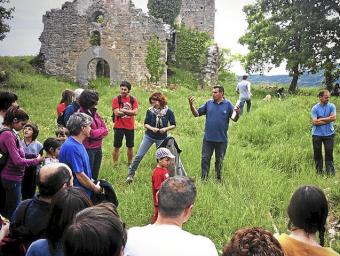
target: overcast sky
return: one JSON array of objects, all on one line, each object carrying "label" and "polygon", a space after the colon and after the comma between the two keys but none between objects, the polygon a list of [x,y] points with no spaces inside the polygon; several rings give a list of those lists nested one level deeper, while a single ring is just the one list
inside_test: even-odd
[{"label": "overcast sky", "polygon": [[[43,29],[42,16],[47,11],[53,8],[60,8],[66,0],[10,0],[10,5],[15,7],[14,17],[10,22],[11,31],[3,41],[0,41],[0,55],[18,56],[25,55],[34,55],[38,54],[40,47],[40,42],[38,39]],[[220,47],[231,49],[232,53],[247,53],[247,48],[239,44],[238,40],[245,31],[247,26],[245,15],[242,11],[243,6],[253,2],[253,0],[216,0],[216,14],[215,39]],[[147,0],[133,0],[136,7],[140,8],[147,12]],[[238,64],[233,69],[236,73],[240,74],[244,71]],[[284,69],[280,68],[271,72],[271,74],[285,73]]]}]

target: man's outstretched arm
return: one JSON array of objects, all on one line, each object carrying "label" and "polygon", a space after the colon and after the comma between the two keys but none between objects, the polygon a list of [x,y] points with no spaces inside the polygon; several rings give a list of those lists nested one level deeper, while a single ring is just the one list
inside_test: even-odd
[{"label": "man's outstretched arm", "polygon": [[188,98],[190,109],[194,117],[198,117],[199,115],[198,111],[197,110],[194,106],[194,102],[195,100],[194,96],[188,96]]}]

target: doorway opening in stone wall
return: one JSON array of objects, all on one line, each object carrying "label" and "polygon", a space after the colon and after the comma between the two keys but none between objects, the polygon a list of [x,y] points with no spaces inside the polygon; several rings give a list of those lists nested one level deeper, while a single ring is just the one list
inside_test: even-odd
[{"label": "doorway opening in stone wall", "polygon": [[88,79],[90,80],[94,80],[100,78],[110,78],[110,67],[107,61],[101,58],[95,58],[90,61],[88,65]]}]

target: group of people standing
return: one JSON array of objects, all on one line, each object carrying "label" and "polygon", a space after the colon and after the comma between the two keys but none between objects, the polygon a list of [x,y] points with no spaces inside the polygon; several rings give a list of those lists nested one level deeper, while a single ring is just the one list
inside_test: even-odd
[{"label": "group of people standing", "polygon": [[[64,164],[72,175],[62,180],[54,194],[62,188],[71,184],[82,189],[89,198],[104,191],[98,181],[102,157],[102,141],[108,134],[108,130],[96,107],[100,96],[95,90],[78,89],[73,92],[69,90],[63,92],[62,99],[57,108],[58,121],[65,126],[58,135],[69,135],[65,141],[55,146],[45,141],[43,145],[37,143],[38,129],[34,124],[28,123],[29,115],[16,104],[17,95],[9,93],[0,95],[3,100],[0,111],[3,120],[0,137],[0,149],[9,156],[1,171],[1,192],[2,211],[10,220],[21,201],[23,190],[28,199],[34,197],[36,183],[44,196],[45,187],[42,176],[35,182],[31,182],[34,171],[29,171],[30,166],[37,166],[47,160],[41,154],[42,148],[53,156],[53,151],[58,153],[52,159]],[[168,178],[167,169],[169,162],[174,156],[163,148],[159,148],[156,153],[158,163],[153,176],[153,195],[155,210],[152,222],[157,224],[144,229],[131,229],[128,242],[125,249],[125,255],[160,255],[158,250],[153,251],[147,247],[140,252],[140,248],[146,241],[169,235],[172,237],[177,234],[180,242],[180,231],[165,228],[170,223],[175,223],[180,228],[190,217],[196,194],[195,187],[191,180],[185,177]],[[114,137],[112,157],[114,163],[119,160],[119,152],[125,136],[127,150],[128,170],[127,183],[132,183],[138,167],[143,158],[153,144],[159,147],[168,136],[168,132],[176,127],[175,113],[168,107],[166,96],[159,92],[152,93],[149,99],[150,106],[147,111],[144,121],[145,133],[136,155],[133,157],[134,139],[134,118],[138,113],[138,99],[131,95],[131,84],[124,80],[120,85],[120,94],[112,99],[112,105],[114,128]],[[215,151],[215,165],[216,181],[222,182],[222,166],[228,143],[229,120],[237,122],[243,111],[244,104],[247,103],[247,111],[250,112],[251,100],[250,84],[246,75],[236,87],[240,95],[239,103],[234,106],[224,95],[224,87],[215,85],[212,89],[212,98],[198,108],[195,107],[195,97],[188,96],[190,109],[194,117],[206,116],[201,156],[201,180],[208,180],[212,155]],[[329,92],[324,90],[318,94],[320,102],[312,110],[314,160],[318,173],[323,173],[322,142],[325,146],[326,174],[335,175],[333,159],[334,135],[333,123],[336,119],[336,109],[334,104],[329,103]],[[323,245],[324,226],[328,211],[322,210],[319,219],[315,220],[318,226],[314,229],[303,222],[308,220],[307,206],[294,216],[294,212],[303,201],[292,207],[292,238],[315,246],[315,238],[308,235],[319,232],[321,245]],[[187,247],[199,255],[217,255],[215,247],[209,240],[200,240],[183,233],[183,240],[190,244],[202,243],[202,247]],[[310,193],[315,194],[315,207],[327,207],[327,202],[322,191],[313,187],[303,187],[295,200],[300,200],[305,195],[305,200],[309,200]],[[177,185],[190,190],[185,195],[175,189]],[[284,244],[291,240],[282,236],[279,240],[285,252]],[[24,138],[21,142],[17,133],[24,128]],[[180,198],[184,201],[172,202],[171,197]],[[89,202],[83,208],[93,206]],[[302,217],[294,222],[293,219],[297,216]],[[146,239],[140,240],[141,233]],[[47,186],[54,187],[53,182]],[[164,225],[164,229],[156,227]],[[336,254],[319,254],[323,255],[338,255]],[[262,229],[255,232],[261,233]],[[118,256],[123,250],[119,250]]]}]

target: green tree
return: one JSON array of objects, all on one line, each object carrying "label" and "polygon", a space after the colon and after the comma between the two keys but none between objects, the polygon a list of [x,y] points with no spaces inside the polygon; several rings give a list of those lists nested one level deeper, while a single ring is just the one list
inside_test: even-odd
[{"label": "green tree", "polygon": [[299,0],[300,9],[305,10],[304,14],[306,18],[310,34],[315,36],[310,37],[310,47],[313,51],[314,58],[310,65],[311,72],[315,73],[320,70],[324,70],[324,81],[328,89],[331,89],[334,81],[339,77],[339,68],[338,68],[340,57],[340,44],[339,40],[340,36],[340,0]]},{"label": "green tree", "polygon": [[13,18],[12,13],[13,12],[15,8],[14,7],[10,8],[7,8],[3,5],[9,3],[9,0],[0,0],[0,40],[3,40],[6,36],[6,32],[7,34],[10,30],[10,28],[6,21],[11,19]]},{"label": "green tree", "polygon": [[[329,58],[329,45],[334,44],[333,39],[337,38],[333,33],[340,28],[333,22],[328,22],[330,16],[329,13],[336,11],[335,6],[322,2],[325,0],[296,0],[292,1],[280,0],[257,0],[255,4],[245,6],[243,11],[247,14],[248,30],[240,39],[240,43],[248,46],[250,51],[246,58],[246,67],[249,72],[262,72],[278,66],[282,63],[286,63],[286,68],[292,77],[292,79],[289,90],[294,92],[297,88],[297,84],[299,76],[306,71],[310,72],[314,72],[321,68],[330,67],[329,63],[334,63],[335,58]],[[334,52],[335,48],[330,51]]]},{"label": "green tree", "polygon": [[222,84],[231,83],[235,83],[237,80],[236,74],[230,71],[232,64],[237,58],[236,56],[231,54],[231,49],[221,48],[219,53],[218,60],[218,67],[217,71],[218,77],[218,83]]},{"label": "green tree", "polygon": [[182,1],[180,0],[148,0],[148,2],[147,6],[149,10],[149,14],[157,18],[162,18],[164,22],[174,27],[174,23],[176,18],[179,14],[181,7]]},{"label": "green tree", "polygon": [[162,57],[161,52],[161,45],[158,37],[154,34],[151,38],[148,44],[147,49],[147,56],[145,60],[146,65],[150,74],[150,81],[154,83],[158,83],[161,77],[164,73],[166,66]]},{"label": "green tree", "polygon": [[211,44],[211,40],[210,36],[206,33],[197,31],[197,30],[188,29],[182,26],[181,28],[177,29],[177,40],[176,59],[176,63],[177,67],[182,68],[188,71],[191,71],[196,73],[200,73],[204,64],[206,64],[206,58],[207,50],[210,44]]}]

